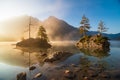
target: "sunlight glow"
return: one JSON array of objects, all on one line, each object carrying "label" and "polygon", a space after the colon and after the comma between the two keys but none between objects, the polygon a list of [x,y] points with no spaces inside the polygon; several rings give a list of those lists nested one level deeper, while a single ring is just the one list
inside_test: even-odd
[{"label": "sunlight glow", "polygon": [[13,5],[10,5],[6,6],[0,7],[0,13],[1,11],[0,16],[0,21],[2,21],[12,18],[16,16],[18,16],[26,14],[24,11],[25,10],[23,10],[18,6]]},{"label": "sunlight glow", "polygon": [[[37,1],[31,0],[24,0],[26,1],[22,0],[15,0],[11,1],[7,0],[6,1],[2,0],[4,1],[0,1],[0,21],[2,21],[16,16],[25,15],[31,15],[31,16],[40,18],[40,19],[45,17],[53,15],[56,16],[64,16],[66,12],[68,7],[70,6],[67,5],[63,5],[66,3],[63,3],[63,0],[56,0],[53,2],[52,2],[49,0],[43,1],[45,0],[35,0]],[[63,9],[65,10],[63,14],[61,13],[62,14],[57,14],[62,11],[63,11]]]}]

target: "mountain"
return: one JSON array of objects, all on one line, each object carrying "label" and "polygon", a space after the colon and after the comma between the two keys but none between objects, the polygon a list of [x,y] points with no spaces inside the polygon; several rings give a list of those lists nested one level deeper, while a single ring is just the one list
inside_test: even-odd
[{"label": "mountain", "polygon": [[[46,30],[51,41],[52,40],[79,40],[79,39],[81,36],[79,32],[79,29],[74,27],[75,26],[70,25],[66,22],[53,16],[50,16],[50,17],[42,22],[42,24]],[[116,34],[111,34],[103,33],[103,35],[107,37],[111,40],[120,40],[120,33]],[[90,31],[86,33],[89,35],[94,35],[99,33],[96,31]]]},{"label": "mountain", "polygon": [[[112,34],[102,33],[102,35],[107,37],[111,40],[120,40],[120,33],[114,34]],[[90,35],[94,35],[99,33],[96,31],[90,31],[86,34]]]},{"label": "mountain", "polygon": [[103,34],[106,36],[110,39],[113,40],[120,40],[120,33],[116,33],[118,34]]},{"label": "mountain", "polygon": [[[31,37],[37,37],[37,33],[39,28],[39,26],[43,25],[42,26],[45,28],[48,35],[50,41],[54,41],[67,40],[79,40],[79,39],[81,35],[79,33],[79,29],[74,27],[75,26],[70,25],[66,22],[63,20],[57,18],[53,16],[48,17],[46,20],[42,21],[38,20],[37,18],[31,17],[31,18],[28,16],[21,16],[13,19],[7,20],[9,21],[0,22],[0,28],[4,30],[2,33],[0,30],[0,41],[16,40],[20,40],[22,37],[27,38],[28,38],[28,31],[29,27],[27,26],[29,26],[29,22],[31,21],[31,25],[30,23],[31,29]],[[103,33],[103,35],[109,37],[109,39],[120,40],[120,33],[116,34],[109,34]],[[94,35],[98,33],[99,32],[94,31],[90,31],[86,34],[93,35]]]},{"label": "mountain", "polygon": [[45,28],[50,39],[51,40],[73,40],[77,38],[78,38],[79,34],[78,36],[79,33],[77,32],[79,32],[77,28],[73,27],[73,26],[68,24],[68,23],[53,16],[50,16],[49,18],[44,21],[43,22],[42,24],[44,28]]}]

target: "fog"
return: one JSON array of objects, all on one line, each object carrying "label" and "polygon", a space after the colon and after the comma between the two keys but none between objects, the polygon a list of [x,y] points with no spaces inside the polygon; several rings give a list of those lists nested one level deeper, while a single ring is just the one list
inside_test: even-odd
[{"label": "fog", "polygon": [[0,41],[19,41],[23,38],[26,38],[24,39],[28,38],[29,34],[28,33],[29,24],[30,24],[31,32],[31,37],[35,38],[37,37],[37,33],[40,25],[41,26],[42,25],[46,30],[46,32],[50,41],[59,41],[63,40],[61,41],[65,40],[63,41],[69,40],[73,40],[74,38],[78,38],[78,33],[79,35],[78,31],[76,31],[77,29],[71,26],[65,22],[52,16],[48,17],[46,20],[42,21],[41,21],[36,18],[35,18],[28,16],[24,15],[26,16],[22,16],[14,18],[11,19],[3,22],[0,22]]}]

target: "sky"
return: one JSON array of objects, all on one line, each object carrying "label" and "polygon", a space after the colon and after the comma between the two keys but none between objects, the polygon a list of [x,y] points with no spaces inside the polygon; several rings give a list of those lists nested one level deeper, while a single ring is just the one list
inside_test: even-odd
[{"label": "sky", "polygon": [[[104,21],[105,25],[105,27],[109,28],[107,33],[119,33],[120,31],[120,0],[0,0],[0,21],[4,21],[13,17],[24,15],[29,15],[38,18],[40,20],[44,20],[48,18],[50,16],[54,16],[60,19],[62,19],[66,21],[67,23],[76,27],[78,27],[80,26],[80,22],[83,15],[85,15],[88,19],[89,17],[91,28],[92,31],[96,31],[98,26],[98,24],[100,21],[100,20]],[[0,31],[4,31],[1,26]]]}]

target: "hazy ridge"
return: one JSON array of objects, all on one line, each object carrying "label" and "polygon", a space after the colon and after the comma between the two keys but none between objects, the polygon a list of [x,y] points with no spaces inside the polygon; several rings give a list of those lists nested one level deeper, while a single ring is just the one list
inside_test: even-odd
[{"label": "hazy ridge", "polygon": [[[1,22],[0,21],[0,26],[4,26],[6,29],[7,30],[3,33],[0,33],[0,41],[11,41],[20,40],[22,37],[27,38],[28,36],[28,24],[30,21],[31,20],[31,35],[32,37],[36,37],[37,35],[37,31],[40,25],[41,25],[46,29],[48,36],[51,41],[69,40],[77,40],[79,39],[81,35],[79,33],[79,29],[74,27],[75,26],[70,25],[66,22],[63,20],[57,18],[53,16],[48,17],[46,20],[42,21],[38,20],[37,18],[31,17],[31,19],[30,18],[29,16],[21,16],[7,21]],[[116,34],[108,34],[104,33],[104,35],[109,37],[110,39],[119,40],[120,40],[120,33]],[[97,33],[98,32],[94,31],[91,31],[86,34],[93,35]]]}]

